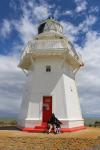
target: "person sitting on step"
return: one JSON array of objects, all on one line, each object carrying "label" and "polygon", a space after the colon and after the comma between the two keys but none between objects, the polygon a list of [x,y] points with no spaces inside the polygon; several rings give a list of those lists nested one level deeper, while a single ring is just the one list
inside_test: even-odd
[{"label": "person sitting on step", "polygon": [[56,133],[56,122],[57,118],[55,116],[53,112],[51,116],[51,117],[48,121],[48,133],[47,131],[48,135],[50,133],[53,128],[55,133]]}]

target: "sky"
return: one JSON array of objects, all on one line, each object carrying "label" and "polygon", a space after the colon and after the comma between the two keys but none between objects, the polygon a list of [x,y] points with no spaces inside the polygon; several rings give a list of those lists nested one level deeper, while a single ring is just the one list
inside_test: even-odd
[{"label": "sky", "polygon": [[22,98],[23,88],[24,87],[26,78],[27,78],[20,68],[17,67],[20,60],[20,56],[23,48],[31,38],[37,34],[37,28],[39,24],[43,20],[51,16],[58,20],[63,26],[63,32],[69,39],[74,45],[77,51],[82,55],[85,66],[78,72],[77,77],[77,83],[81,106],[82,110],[82,114],[85,116],[100,116],[100,64],[99,66],[100,60],[100,1],[96,0],[37,0],[0,0],[0,59],[0,113],[0,117],[15,117],[18,115]]}]

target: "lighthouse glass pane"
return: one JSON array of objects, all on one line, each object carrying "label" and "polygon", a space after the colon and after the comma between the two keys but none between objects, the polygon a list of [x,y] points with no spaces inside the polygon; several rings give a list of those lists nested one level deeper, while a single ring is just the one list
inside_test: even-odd
[{"label": "lighthouse glass pane", "polygon": [[55,28],[53,24],[47,23],[45,26],[45,30],[55,30]]},{"label": "lighthouse glass pane", "polygon": [[61,25],[55,22],[48,22],[45,24],[44,31],[53,30],[57,32],[62,32],[62,30],[63,30]]},{"label": "lighthouse glass pane", "polygon": [[42,33],[44,31],[45,23],[41,24],[38,28],[38,34]]}]

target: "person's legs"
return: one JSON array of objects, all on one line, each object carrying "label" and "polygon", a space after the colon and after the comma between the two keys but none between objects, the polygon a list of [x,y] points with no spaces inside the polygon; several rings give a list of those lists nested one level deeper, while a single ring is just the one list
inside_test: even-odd
[{"label": "person's legs", "polygon": [[57,129],[55,124],[53,125],[54,129],[54,133],[56,133]]},{"label": "person's legs", "polygon": [[55,132],[56,134],[60,133],[60,128],[58,127],[56,127],[56,131]]},{"label": "person's legs", "polygon": [[49,124],[49,128],[48,133],[50,133],[53,127],[53,125],[51,124]]},{"label": "person's legs", "polygon": [[60,126],[58,129],[58,133],[60,133]]}]

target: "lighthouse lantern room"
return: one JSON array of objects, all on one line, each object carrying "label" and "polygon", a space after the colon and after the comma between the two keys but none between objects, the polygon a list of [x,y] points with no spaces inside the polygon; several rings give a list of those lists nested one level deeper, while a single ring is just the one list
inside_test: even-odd
[{"label": "lighthouse lantern room", "polygon": [[47,126],[47,122],[51,116],[53,112],[58,119],[62,122],[62,131],[64,132],[78,130],[84,128],[84,121],[81,112],[79,99],[76,86],[75,80],[75,76],[77,72],[83,64],[82,57],[76,51],[72,44],[69,40],[63,33],[63,28],[61,24],[57,21],[51,18],[48,18],[41,23],[38,28],[38,34],[29,41],[22,54],[20,61],[19,66],[26,74],[26,82],[23,93],[22,102],[17,123],[17,126],[21,129],[26,131],[39,132],[45,131]]}]

